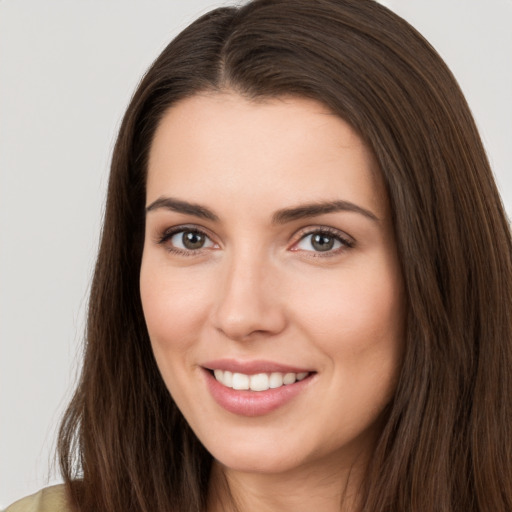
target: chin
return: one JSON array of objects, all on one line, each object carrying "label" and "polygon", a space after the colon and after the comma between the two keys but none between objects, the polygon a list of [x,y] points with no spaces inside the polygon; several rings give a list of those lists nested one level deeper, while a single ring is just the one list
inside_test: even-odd
[{"label": "chin", "polygon": [[220,458],[214,457],[216,461],[229,470],[242,473],[265,474],[282,474],[292,471],[301,465],[300,460],[295,459],[277,454],[270,454],[261,450],[256,450],[248,453],[242,453],[239,451],[235,453],[223,453]]}]

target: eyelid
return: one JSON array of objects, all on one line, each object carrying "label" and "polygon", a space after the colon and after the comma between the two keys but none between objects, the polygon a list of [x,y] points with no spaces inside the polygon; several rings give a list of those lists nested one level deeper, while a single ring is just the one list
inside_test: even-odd
[{"label": "eyelid", "polygon": [[[356,243],[354,239],[346,233],[338,229],[328,226],[317,225],[319,226],[309,226],[298,231],[294,236],[294,241],[290,250],[295,251],[302,251],[306,253],[313,253],[315,257],[322,256],[331,256],[352,248],[354,247]],[[325,251],[309,251],[296,248],[293,248],[305,238],[315,234],[326,234],[335,238],[342,243],[342,247],[337,249]]]},{"label": "eyelid", "polygon": [[[306,253],[311,253],[314,257],[331,256],[338,254],[354,247],[356,242],[352,237],[343,231],[329,226],[317,225],[319,226],[310,226],[302,228],[293,235],[294,242],[288,250]],[[321,233],[328,235],[338,240],[342,245],[342,247],[325,251],[310,251],[296,248],[298,243],[308,236]],[[209,230],[201,226],[194,224],[184,224],[182,225],[173,226],[162,231],[155,240],[155,244],[164,245],[175,235],[181,232],[187,231],[200,233],[209,239],[218,249],[219,245],[215,240],[215,236],[211,235]],[[182,249],[171,245],[167,250],[177,254],[190,256],[199,254],[203,251],[212,249],[212,247],[202,247],[198,249]]]},{"label": "eyelid", "polygon": [[[195,232],[203,235],[211,241],[214,245],[218,246],[218,244],[208,230],[200,226],[193,224],[186,224],[182,225],[173,226],[164,230],[158,234],[155,240],[155,244],[164,245],[175,235],[181,232]],[[167,250],[176,254],[189,256],[196,255],[205,250],[211,249],[211,247],[204,247],[197,249],[186,249],[186,250],[173,246],[168,246]]]}]

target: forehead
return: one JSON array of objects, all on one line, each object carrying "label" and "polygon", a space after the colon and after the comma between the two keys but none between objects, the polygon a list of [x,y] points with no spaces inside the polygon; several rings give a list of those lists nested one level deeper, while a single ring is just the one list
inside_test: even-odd
[{"label": "forehead", "polygon": [[233,93],[213,93],[197,95],[178,102],[167,111],[157,129],[150,149],[147,186],[147,202],[152,201],[163,195],[181,196],[188,200],[201,201],[205,199],[231,201],[245,194],[248,200],[258,199],[260,206],[282,207],[282,202],[293,203],[343,199],[362,202],[376,210],[376,215],[383,216],[387,206],[380,171],[372,153],[352,127],[317,101],[303,98],[286,97],[254,102]]}]

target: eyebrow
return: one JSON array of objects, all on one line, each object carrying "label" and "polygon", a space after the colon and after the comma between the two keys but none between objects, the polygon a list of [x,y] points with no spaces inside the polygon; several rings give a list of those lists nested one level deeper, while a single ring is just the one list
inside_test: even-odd
[{"label": "eyebrow", "polygon": [[[305,218],[313,217],[325,214],[343,211],[358,213],[373,221],[379,222],[378,217],[372,212],[351,202],[343,200],[334,200],[336,201],[316,202],[278,210],[272,215],[272,224],[283,224]],[[212,221],[219,221],[219,217],[209,209],[203,206],[169,197],[161,197],[146,207],[146,212],[153,211],[159,209],[165,209],[185,214]]]},{"label": "eyebrow", "polygon": [[200,205],[168,197],[160,197],[148,206],[146,208],[146,213],[152,211],[162,208],[180,213],[191,215],[204,219],[214,221],[218,221],[219,217],[210,210]]},{"label": "eyebrow", "polygon": [[336,201],[318,202],[301,205],[295,207],[279,210],[274,213],[272,221],[276,224],[282,224],[304,218],[319,216],[319,215],[344,211],[357,213],[362,215],[373,221],[379,221],[378,217],[372,212],[351,202],[343,200],[334,200]]}]

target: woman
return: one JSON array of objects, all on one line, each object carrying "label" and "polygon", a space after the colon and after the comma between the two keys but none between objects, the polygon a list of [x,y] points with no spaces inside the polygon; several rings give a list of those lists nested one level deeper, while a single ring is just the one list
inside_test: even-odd
[{"label": "woman", "polygon": [[142,81],[126,113],[114,151],[103,234],[90,298],[86,353],[81,381],[61,427],[59,454],[67,489],[54,489],[42,495],[43,503],[55,495],[66,510],[216,510],[493,511],[512,509],[511,430],[511,248],[509,228],[474,122],[452,75],[431,47],[404,21],[370,0],[259,0],[240,8],[217,9],[193,23],[164,50]]}]

